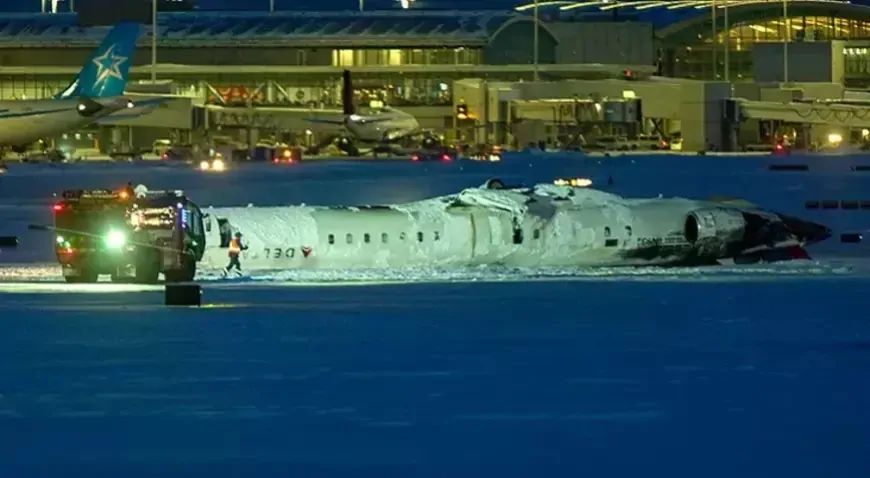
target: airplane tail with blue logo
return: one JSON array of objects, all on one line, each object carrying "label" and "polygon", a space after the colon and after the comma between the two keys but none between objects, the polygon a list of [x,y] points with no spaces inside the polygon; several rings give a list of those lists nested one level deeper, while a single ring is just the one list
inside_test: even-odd
[{"label": "airplane tail with blue logo", "polygon": [[96,51],[87,61],[73,82],[54,98],[61,99],[84,97],[91,98],[103,98],[114,97],[122,95],[126,88],[129,71],[141,29],[139,23],[125,22],[112,28]]}]

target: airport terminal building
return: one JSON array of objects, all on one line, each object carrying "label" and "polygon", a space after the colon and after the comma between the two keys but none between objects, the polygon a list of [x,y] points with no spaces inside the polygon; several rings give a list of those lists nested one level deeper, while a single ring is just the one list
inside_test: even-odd
[{"label": "airport terminal building", "polygon": [[[637,2],[613,3],[542,2],[537,25],[528,4],[511,11],[429,11],[407,10],[368,12],[185,12],[157,14],[157,65],[151,65],[151,28],[147,27],[134,63],[131,91],[172,95],[177,98],[154,114],[119,124],[137,126],[136,141],[149,141],[172,130],[252,128],[271,131],[305,129],[299,119],[312,110],[329,110],[339,107],[341,71],[351,69],[358,102],[381,100],[415,114],[423,126],[458,135],[463,128],[479,142],[510,142],[509,136],[557,135],[564,125],[582,121],[585,108],[600,109],[609,100],[623,104],[605,122],[624,125],[646,117],[640,128],[667,133],[679,129],[688,143],[700,148],[730,142],[721,100],[735,95],[757,102],[814,97],[843,98],[847,87],[861,88],[870,83],[870,27],[870,8],[841,2],[791,0],[784,20],[781,2],[732,2],[715,6],[708,2]],[[105,33],[106,27],[80,28],[76,13],[0,15],[0,98],[46,98],[64,88]],[[475,125],[456,124],[455,106],[467,102]],[[762,119],[771,112],[757,110],[764,105],[748,105],[734,117]],[[792,42],[785,63],[780,45],[786,37]],[[842,123],[852,128],[863,125],[857,114]],[[779,111],[773,120],[790,121]]]}]

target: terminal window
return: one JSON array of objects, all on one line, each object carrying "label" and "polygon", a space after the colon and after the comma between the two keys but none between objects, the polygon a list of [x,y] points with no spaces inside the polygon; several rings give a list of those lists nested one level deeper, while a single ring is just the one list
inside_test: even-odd
[{"label": "terminal window", "polygon": [[480,50],[461,48],[430,48],[428,49],[347,49],[333,50],[332,59],[333,66],[364,66],[368,65],[385,66],[416,65],[452,65],[456,64],[473,65],[481,64]]}]

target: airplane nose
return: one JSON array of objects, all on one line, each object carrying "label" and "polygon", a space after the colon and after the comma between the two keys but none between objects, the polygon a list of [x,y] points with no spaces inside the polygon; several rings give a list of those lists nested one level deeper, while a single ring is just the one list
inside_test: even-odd
[{"label": "airplane nose", "polygon": [[832,230],[824,225],[783,215],[781,218],[788,230],[808,245],[818,243],[828,239],[832,236]]}]

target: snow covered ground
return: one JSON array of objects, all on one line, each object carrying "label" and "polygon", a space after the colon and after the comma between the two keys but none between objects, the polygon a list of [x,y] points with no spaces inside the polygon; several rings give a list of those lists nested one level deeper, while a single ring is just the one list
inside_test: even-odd
[{"label": "snow covered ground", "polygon": [[0,426],[0,477],[28,477],[87,472],[87,476],[397,476],[473,476],[866,477],[870,471],[870,380],[870,323],[866,315],[870,268],[867,245],[841,245],[834,239],[817,250],[814,262],[740,268],[676,270],[436,270],[264,273],[243,281],[218,282],[209,271],[203,274],[205,308],[165,309],[159,287],[59,284],[49,238],[24,231],[28,223],[49,222],[50,192],[73,187],[113,187],[131,181],[155,188],[184,189],[201,205],[398,202],[449,193],[497,175],[509,183],[583,176],[625,195],[736,196],[831,226],[838,233],[869,229],[870,211],[803,211],[805,200],[870,200],[870,173],[850,172],[850,159],[813,160],[810,172],[766,172],[766,158],[508,158],[502,164],[318,163],[291,168],[251,167],[218,176],[187,170],[120,165],[14,167],[0,179],[0,235],[20,234],[22,247],[0,251]]}]

